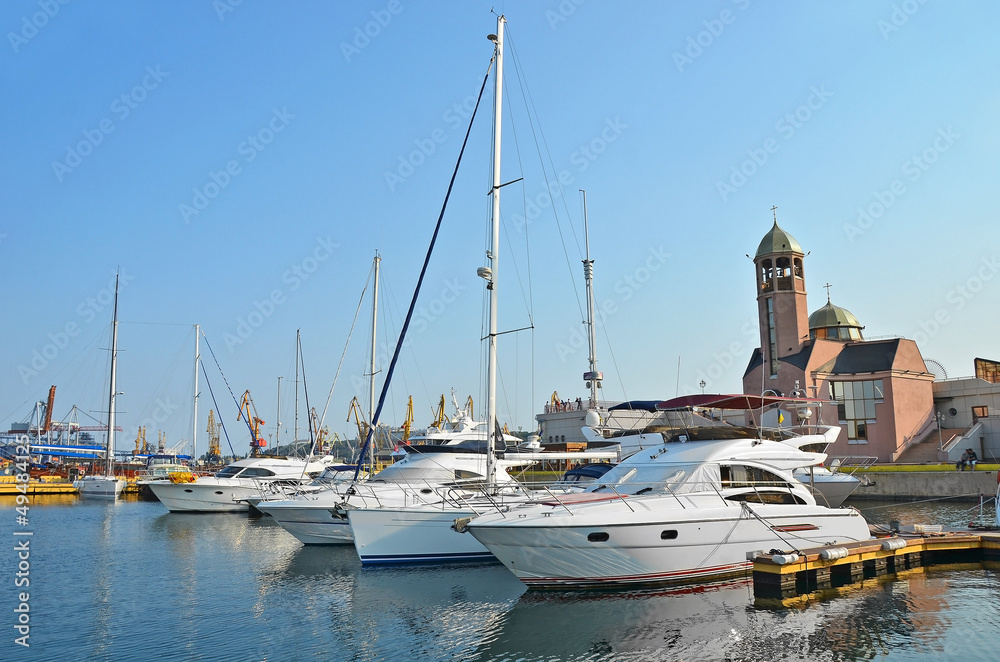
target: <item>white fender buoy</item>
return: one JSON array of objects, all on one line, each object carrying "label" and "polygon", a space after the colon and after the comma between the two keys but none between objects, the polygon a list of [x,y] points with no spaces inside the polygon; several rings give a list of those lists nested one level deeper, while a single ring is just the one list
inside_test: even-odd
[{"label": "white fender buoy", "polygon": [[835,547],[833,548],[824,549],[820,554],[820,558],[826,561],[846,558],[849,553],[846,547]]}]

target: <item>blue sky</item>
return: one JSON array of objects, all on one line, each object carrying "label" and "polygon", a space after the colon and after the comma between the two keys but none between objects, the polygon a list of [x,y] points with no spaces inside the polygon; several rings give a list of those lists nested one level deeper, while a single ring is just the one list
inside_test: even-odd
[{"label": "blue sky", "polygon": [[[322,411],[376,250],[384,258],[379,368],[385,372],[458,152],[466,121],[492,55],[493,6],[509,19],[502,180],[525,179],[504,188],[499,327],[535,329],[501,338],[500,418],[526,430],[554,390],[565,400],[583,395],[587,353],[581,346],[583,214],[579,189],[586,189],[599,309],[598,355],[606,399],[668,397],[693,390],[738,391],[750,353],[758,344],[752,253],[776,216],[803,247],[811,311],[823,305],[826,293],[861,319],[867,337],[910,337],[952,377],[971,374],[974,357],[1000,359],[996,201],[1000,46],[993,33],[1000,9],[995,3],[891,2],[505,2],[75,2],[11,0],[0,5],[0,74],[6,99],[0,133],[0,253],[4,270],[0,426],[23,419],[55,383],[57,419],[74,405],[99,419],[106,395],[110,281],[121,270],[119,448],[129,447],[139,424],[166,431],[169,444],[191,435],[192,325],[200,324],[237,396],[248,388],[271,435],[281,379],[282,439],[290,438],[296,330],[301,330],[311,404]],[[483,284],[474,271],[485,262],[491,88],[488,84],[383,419],[401,424],[408,394],[413,396],[418,426],[426,425],[438,396],[451,390],[483,404]],[[343,436],[350,397],[362,398],[370,314],[366,299],[326,419]],[[235,442],[243,446],[233,404],[203,342],[213,391]],[[202,379],[199,435],[212,402]]]}]

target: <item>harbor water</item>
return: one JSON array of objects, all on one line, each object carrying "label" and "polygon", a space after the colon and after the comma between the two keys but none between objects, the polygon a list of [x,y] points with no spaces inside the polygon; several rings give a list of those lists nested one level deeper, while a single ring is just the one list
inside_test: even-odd
[{"label": "harbor water", "polygon": [[[91,502],[70,496],[34,498],[26,525],[18,522],[13,498],[0,501],[0,530],[5,533],[1,655],[2,660],[454,660],[495,661],[780,660],[995,660],[1000,618],[1000,575],[977,564],[919,569],[891,581],[875,580],[790,607],[755,603],[749,578],[711,587],[602,593],[529,592],[499,563],[454,567],[362,568],[352,547],[305,547],[267,518],[254,519],[238,514],[170,514],[157,502]],[[963,527],[980,515],[969,503],[856,503],[875,522],[934,523]],[[15,586],[20,561],[13,543],[29,538],[28,587]],[[21,604],[29,604],[29,648],[16,643]],[[983,512],[993,518],[992,503]]]}]

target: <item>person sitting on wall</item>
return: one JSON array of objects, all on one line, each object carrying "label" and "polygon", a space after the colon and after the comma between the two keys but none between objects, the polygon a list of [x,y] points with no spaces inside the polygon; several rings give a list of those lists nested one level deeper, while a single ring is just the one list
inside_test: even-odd
[{"label": "person sitting on wall", "polygon": [[964,471],[969,461],[969,452],[967,448],[961,456],[959,461],[956,464],[956,469]]},{"label": "person sitting on wall", "polygon": [[973,449],[968,449],[967,452],[969,456],[968,460],[968,464],[971,470],[975,470],[975,466],[978,461],[978,457]]}]

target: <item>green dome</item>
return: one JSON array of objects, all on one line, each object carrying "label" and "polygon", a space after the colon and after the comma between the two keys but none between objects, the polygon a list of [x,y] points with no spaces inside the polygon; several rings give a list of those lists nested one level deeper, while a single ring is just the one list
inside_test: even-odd
[{"label": "green dome", "polygon": [[763,255],[778,253],[795,253],[800,255],[804,254],[798,242],[789,234],[778,226],[776,220],[773,226],[768,233],[764,236],[759,245],[754,259]]},{"label": "green dome", "polygon": [[863,328],[855,316],[849,310],[834,305],[829,302],[826,305],[811,314],[808,319],[808,323],[810,331],[820,328],[839,327],[854,327],[859,329]]}]

